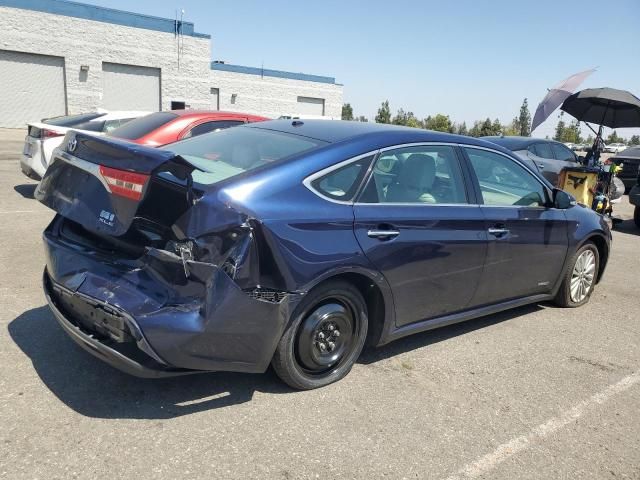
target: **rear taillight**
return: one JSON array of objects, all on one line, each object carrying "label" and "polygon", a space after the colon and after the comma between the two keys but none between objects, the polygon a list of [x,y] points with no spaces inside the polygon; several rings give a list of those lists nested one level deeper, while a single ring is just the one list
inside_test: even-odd
[{"label": "rear taillight", "polygon": [[100,165],[100,173],[107,184],[111,193],[127,198],[138,201],[142,198],[144,188],[149,178],[149,175],[125,171],[107,167]]},{"label": "rear taillight", "polygon": [[56,131],[45,129],[41,131],[41,137],[44,138],[50,138],[62,136],[65,134]]}]

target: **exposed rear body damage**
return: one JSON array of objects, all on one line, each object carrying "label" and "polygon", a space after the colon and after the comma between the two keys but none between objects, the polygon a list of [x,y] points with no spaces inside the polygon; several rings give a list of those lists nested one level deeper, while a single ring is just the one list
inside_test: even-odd
[{"label": "exposed rear body damage", "polygon": [[185,277],[182,259],[171,252],[150,249],[138,259],[117,263],[97,259],[91,250],[86,250],[87,256],[80,254],[78,245],[65,244],[64,219],[58,215],[43,235],[48,256],[44,282],[48,298],[70,323],[119,349],[125,344],[135,342],[148,358],[140,364],[155,370],[164,370],[172,374],[181,369],[261,372],[266,369],[298,294],[280,292],[276,295],[260,295],[262,289],[242,290],[224,271],[212,264],[188,261],[189,277]]},{"label": "exposed rear body damage", "polygon": [[[260,250],[256,239],[263,236],[261,224],[227,205],[209,201],[205,207],[188,211],[201,200],[203,192],[193,190],[190,177],[193,167],[170,152],[112,143],[77,134],[74,154],[61,151],[36,192],[37,199],[59,213],[44,233],[47,261],[44,284],[48,299],[60,320],[76,327],[80,335],[88,335],[108,346],[107,352],[131,351],[128,344],[136,343],[141,354],[129,359],[140,364],[132,373],[153,376],[163,373],[172,375],[193,370],[221,370],[261,372],[266,369],[292,310],[302,293],[283,290],[271,268],[274,264],[266,248]],[[139,197],[116,195],[101,175],[105,167],[122,172],[135,168],[138,181],[142,180]],[[203,235],[197,238],[198,228],[215,225]],[[96,354],[95,348],[80,340],[81,346]],[[261,273],[261,261],[270,274]]]}]

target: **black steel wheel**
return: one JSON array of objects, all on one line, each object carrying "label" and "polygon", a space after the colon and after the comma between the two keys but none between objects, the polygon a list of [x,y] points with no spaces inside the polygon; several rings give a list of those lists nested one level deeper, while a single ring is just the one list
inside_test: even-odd
[{"label": "black steel wheel", "polygon": [[320,285],[307,294],[292,316],[290,323],[280,341],[272,362],[273,367],[280,378],[293,388],[306,390],[321,387],[339,380],[349,372],[363,349],[368,328],[366,304],[357,288],[345,281],[332,281]]}]

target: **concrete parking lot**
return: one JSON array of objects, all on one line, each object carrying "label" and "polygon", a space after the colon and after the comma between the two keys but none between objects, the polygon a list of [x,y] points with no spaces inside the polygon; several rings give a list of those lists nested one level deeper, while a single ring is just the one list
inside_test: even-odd
[{"label": "concrete parking lot", "polygon": [[625,220],[615,232],[608,272],[587,306],[577,309],[560,309],[548,304],[535,305],[400,340],[383,348],[366,352],[347,378],[327,388],[308,392],[290,391],[270,371],[263,375],[216,373],[160,380],[143,380],[127,376],[98,361],[72,343],[53,320],[39,286],[44,261],[40,235],[53,213],[32,198],[36,183],[21,174],[18,161],[25,132],[0,129],[0,368],[0,477],[9,479],[130,478],[448,478],[536,479],[545,478],[640,478],[640,230],[634,227],[626,197],[615,211]]}]

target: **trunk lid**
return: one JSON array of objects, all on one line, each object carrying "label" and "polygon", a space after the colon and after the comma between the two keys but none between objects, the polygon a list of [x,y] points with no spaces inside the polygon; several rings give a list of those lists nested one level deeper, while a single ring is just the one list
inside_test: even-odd
[{"label": "trunk lid", "polygon": [[182,158],[169,151],[155,149],[112,139],[71,131],[66,136],[60,148],[54,152],[52,162],[35,192],[36,199],[59,214],[93,233],[117,237],[125,235],[134,221],[141,220],[151,225],[152,235],[158,235],[163,230],[169,229],[176,219],[193,204],[193,197],[191,173],[195,168]]}]

